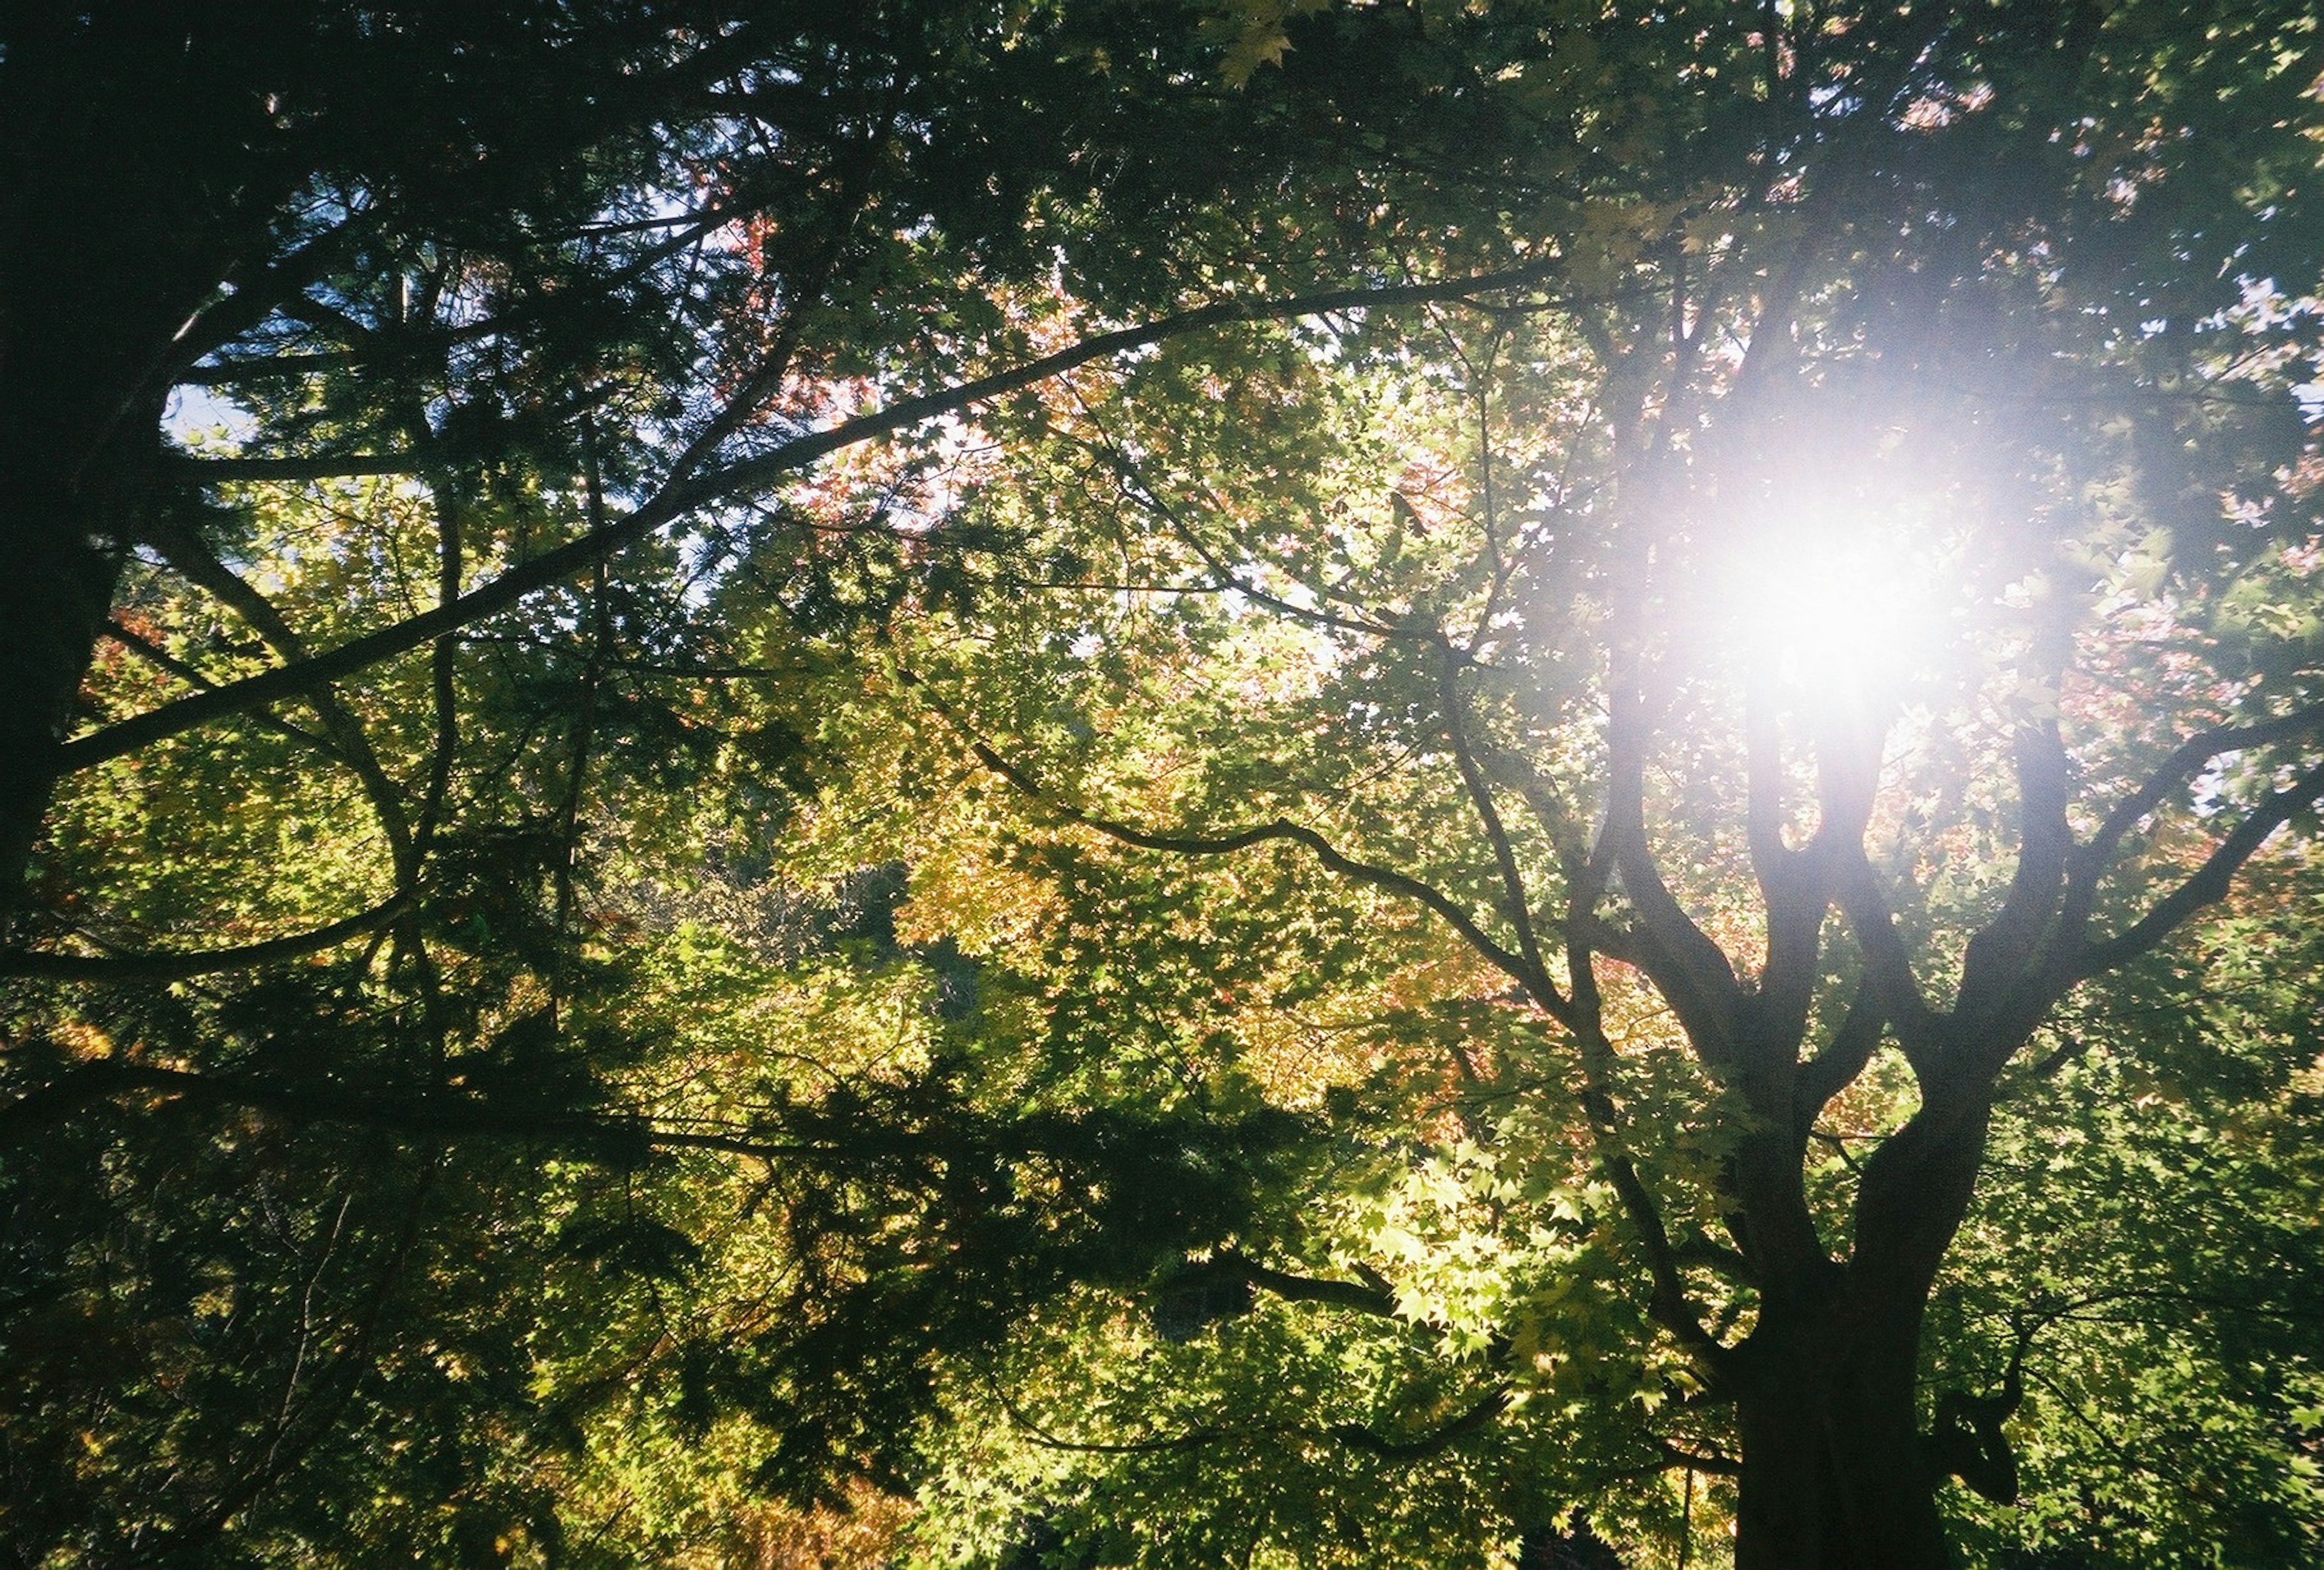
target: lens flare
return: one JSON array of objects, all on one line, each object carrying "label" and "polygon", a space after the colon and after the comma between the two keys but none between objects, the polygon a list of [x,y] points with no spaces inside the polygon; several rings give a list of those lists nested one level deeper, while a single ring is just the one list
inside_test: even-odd
[{"label": "lens flare", "polygon": [[1754,520],[1716,569],[1715,591],[1748,670],[1774,679],[1791,704],[1806,706],[1894,703],[1903,697],[1926,669],[1941,642],[1952,570],[1943,536],[1921,497],[1872,497],[1852,486],[1828,498],[1794,498],[1780,514]]}]

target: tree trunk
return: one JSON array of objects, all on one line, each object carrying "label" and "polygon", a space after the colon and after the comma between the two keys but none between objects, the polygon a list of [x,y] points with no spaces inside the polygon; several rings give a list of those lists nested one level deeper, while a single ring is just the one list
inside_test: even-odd
[{"label": "tree trunk", "polygon": [[1742,1445],[1736,1570],[1944,1570],[1953,1563],[1935,1498],[1942,1480],[1918,1424],[1919,1342],[1925,1305],[1945,1253],[1969,1207],[1983,1151],[1988,1109],[1981,1089],[1938,1091],[1868,1164],[1858,1190],[1852,1259],[1837,1270],[1820,1260],[1806,1270],[1770,1271],[1757,1325],[1737,1352],[1731,1371]]},{"label": "tree trunk", "polygon": [[30,857],[56,781],[59,749],[74,716],[76,696],[109,606],[119,560],[61,509],[27,507],[22,492],[14,494],[5,534],[5,570],[0,570],[0,919],[13,912],[22,900]]},{"label": "tree trunk", "polygon": [[1743,1469],[1740,1480],[1736,1570],[1944,1570],[1950,1561],[1917,1422],[1915,1398],[1919,1311],[1864,1312],[1843,1298],[1819,1313],[1786,1315],[1784,1323],[1764,1320],[1751,1339],[1738,1386]]},{"label": "tree trunk", "polygon": [[172,361],[191,356],[184,335],[242,258],[263,255],[272,213],[301,175],[272,153],[267,96],[277,59],[254,44],[277,19],[241,7],[50,5],[26,7],[0,32],[0,922],[23,903],[24,874],[57,780],[58,746],[73,721],[76,697],[109,611],[122,557],[164,479],[161,422]]},{"label": "tree trunk", "polygon": [[0,273],[0,920],[21,908],[29,862],[57,780],[61,743],[73,727],[79,688],[108,616],[124,553],[153,490],[164,393],[143,373],[168,343],[167,331],[78,295],[50,268],[33,268],[19,254]]}]

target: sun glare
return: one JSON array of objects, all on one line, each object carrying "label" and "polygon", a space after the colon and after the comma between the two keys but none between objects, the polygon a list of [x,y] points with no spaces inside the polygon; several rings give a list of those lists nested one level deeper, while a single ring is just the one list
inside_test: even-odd
[{"label": "sun glare", "polygon": [[1797,502],[1780,517],[1761,520],[1740,540],[1719,574],[1718,596],[1726,604],[1744,659],[1762,670],[1772,670],[1790,701],[1813,706],[1898,697],[1933,655],[1941,636],[1949,574],[1937,532],[1911,497],[1888,502],[1855,490],[1825,502]]}]

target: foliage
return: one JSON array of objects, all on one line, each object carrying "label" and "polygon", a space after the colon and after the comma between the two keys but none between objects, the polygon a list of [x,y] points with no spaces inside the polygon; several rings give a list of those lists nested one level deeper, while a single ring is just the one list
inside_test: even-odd
[{"label": "foliage", "polygon": [[0,1112],[0,1519],[25,1565],[437,1563],[1533,1564],[1594,1527],[1628,1562],[1896,1566],[1982,1564],[2302,1563],[2319,1545],[2314,848],[2318,774],[2318,32],[2301,7],[1148,4],[693,5],[49,9],[0,24],[0,101],[12,103],[0,369],[96,389],[0,429],[26,563],[5,661],[6,1086]]}]

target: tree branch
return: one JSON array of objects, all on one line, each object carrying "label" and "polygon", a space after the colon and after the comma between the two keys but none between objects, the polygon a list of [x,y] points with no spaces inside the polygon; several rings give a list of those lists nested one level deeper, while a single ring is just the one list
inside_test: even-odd
[{"label": "tree branch", "polygon": [[127,952],[93,956],[31,950],[0,950],[0,974],[95,982],[152,983],[180,981],[303,957],[390,928],[412,907],[410,893],[406,890],[371,909],[310,931],[230,948],[187,952]]},{"label": "tree branch", "polygon": [[742,1156],[764,1162],[805,1158],[825,1164],[894,1153],[908,1144],[904,1134],[851,1126],[780,1139],[746,1124],[699,1129],[673,1128],[646,1113],[588,1107],[572,1110],[512,1104],[437,1085],[372,1093],[327,1086],[281,1086],[243,1078],[106,1059],[84,1063],[0,1106],[0,1148],[31,1137],[97,1103],[135,1093],[207,1105],[252,1107],[298,1121],[342,1124],[436,1140],[467,1137],[540,1141],[595,1159],[632,1159],[650,1150],[690,1150]]},{"label": "tree branch", "polygon": [[1106,1442],[1069,1440],[1057,1436],[1033,1420],[997,1390],[993,1392],[1005,1415],[1039,1447],[1069,1453],[1107,1455],[1137,1455],[1164,1453],[1205,1446],[1248,1437],[1264,1437],[1293,1431],[1281,1426],[1253,1429],[1199,1428],[1151,1439]]},{"label": "tree branch", "polygon": [[1314,829],[1280,818],[1224,835],[1205,836],[1158,834],[1093,814],[1054,799],[1023,769],[1007,760],[971,730],[913,672],[901,671],[901,679],[922,691],[927,701],[957,733],[979,762],[1021,793],[1063,818],[1135,847],[1189,856],[1222,856],[1272,842],[1287,842],[1306,848],[1329,872],[1419,903],[1446,921],[1474,949],[1521,986],[1527,984],[1526,960],[1495,942],[1468,913],[1438,889],[1407,874],[1348,857]]},{"label": "tree branch", "polygon": [[298,1119],[348,1124],[431,1138],[462,1134],[556,1140],[579,1147],[642,1147],[648,1143],[700,1144],[705,1136],[660,1134],[644,1119],[576,1113],[544,1113],[499,1106],[477,1097],[428,1089],[397,1096],[368,1094],[333,1088],[289,1088],[243,1079],[113,1060],[101,1060],[82,1065],[0,1107],[0,1146],[32,1136],[93,1104],[136,1093],[212,1105],[254,1107]]},{"label": "tree branch", "polygon": [[1657,1448],[1667,1468],[1681,1468],[1709,1475],[1741,1477],[1744,1464],[1738,1458],[1697,1454],[1683,1450],[1667,1442],[1660,1442]]},{"label": "tree branch", "polygon": [[[117,616],[104,628],[104,635],[161,670],[196,690],[212,689],[218,684],[201,670],[170,654],[167,650],[123,623]],[[326,736],[283,719],[271,708],[260,708],[254,717],[282,735],[335,758],[332,742]]]},{"label": "tree branch", "polygon": [[177,456],[171,465],[180,474],[201,485],[267,482],[299,483],[344,478],[410,475],[443,462],[445,455],[407,451],[379,454],[329,454],[307,457],[235,457],[213,458]]},{"label": "tree branch", "polygon": [[2084,946],[2070,957],[2070,982],[2088,979],[2115,968],[2150,951],[2198,910],[2227,897],[2235,875],[2267,838],[2300,810],[2324,799],[2324,762],[2310,767],[2290,786],[2270,794],[2215,848],[2197,871],[2157,902],[2144,916],[2111,939]]},{"label": "tree branch", "polygon": [[913,396],[689,477],[687,466],[709,456],[694,453],[673,471],[660,491],[626,516],[514,567],[457,599],[301,661],[181,699],[67,743],[59,751],[60,772],[86,768],[227,715],[300,693],[401,654],[510,607],[693,511],[764,488],[834,453],[1045,382],[1091,362],[1119,356],[1174,337],[1224,326],[1308,317],[1337,309],[1389,308],[1434,300],[1456,300],[1538,282],[1556,271],[1556,258],[1526,267],[1425,284],[1348,289],[1281,299],[1222,301],[1134,328],[1096,334],[1047,356],[934,392]]},{"label": "tree branch", "polygon": [[210,365],[191,366],[173,377],[174,385],[217,386],[267,377],[303,374],[352,367],[359,362],[359,356],[352,351],[306,353],[226,360]]},{"label": "tree branch", "polygon": [[1506,917],[1514,929],[1526,974],[1519,978],[1545,1011],[1570,1027],[1575,1016],[1570,1002],[1559,990],[1546,969],[1532,916],[1529,894],[1511,842],[1466,735],[1462,700],[1459,687],[1459,667],[1452,646],[1439,639],[1440,705],[1456,766],[1492,850],[1504,891]]},{"label": "tree branch", "polygon": [[[232,570],[189,531],[163,522],[144,530],[150,542],[174,569],[226,605],[262,638],[279,659],[293,663],[307,657],[304,642],[271,601]],[[327,686],[300,695],[320,720],[340,760],[356,775],[390,846],[398,883],[409,887],[418,880],[419,864],[413,834],[396,789],[386,774],[363,727]]]},{"label": "tree branch", "polygon": [[1642,698],[1634,679],[1617,682],[1609,741],[1607,812],[1593,867],[1611,864],[1637,917],[1638,962],[1678,1016],[1697,1055],[1716,1067],[1732,1059],[1735,1005],[1742,994],[1732,965],[1722,949],[1687,915],[1662,879],[1645,827],[1646,727]]},{"label": "tree branch", "polygon": [[1794,852],[1784,845],[1784,813],[1780,728],[1769,690],[1770,675],[1763,667],[1747,676],[1744,720],[1747,780],[1747,840],[1766,921],[1766,956],[1756,992],[1737,1006],[1738,1045],[1748,1071],[1744,1085],[1762,1114],[1780,1119],[1789,1108],[1797,1063],[1820,977],[1822,933],[1831,900],[1831,841],[1849,834],[1861,835],[1861,824],[1837,815],[1830,793],[1820,794],[1818,832],[1806,848]]},{"label": "tree branch", "polygon": [[2317,704],[2270,721],[2247,725],[2215,728],[2189,738],[2110,811],[2088,843],[2074,848],[2069,858],[2066,895],[2060,915],[2066,937],[2080,938],[2095,903],[2098,886],[2123,838],[2201,769],[2223,755],[2324,731],[2324,704]]},{"label": "tree branch", "polygon": [[1747,841],[1751,859],[1764,892],[1786,876],[1795,856],[1783,843],[1784,810],[1781,735],[1777,715],[1766,689],[1770,679],[1762,660],[1755,660],[1746,679],[1744,704],[1747,789]]},{"label": "tree branch", "polygon": [[1366,1283],[1300,1276],[1262,1265],[1234,1250],[1222,1248],[1215,1252],[1210,1264],[1221,1273],[1234,1277],[1285,1300],[1329,1304],[1382,1317],[1397,1317],[1395,1296],[1387,1289]]},{"label": "tree branch", "polygon": [[2020,725],[2015,740],[2020,819],[2017,862],[2000,911],[1968,941],[1955,1011],[1961,1015],[1987,1015],[1997,1008],[2038,951],[2041,937],[2059,909],[2073,839],[2067,820],[2070,788],[2068,758],[2055,719]]},{"label": "tree branch", "polygon": [[1831,1098],[1854,1081],[1868,1063],[1888,1023],[1869,982],[1860,980],[1845,1015],[1824,1047],[1803,1066],[1794,1084],[1794,1129],[1802,1142]]},{"label": "tree branch", "polygon": [[[1715,1376],[1725,1367],[1729,1350],[1703,1325],[1679,1272],[1680,1259],[1656,1200],[1641,1178],[1622,1142],[1620,1113],[1609,1083],[1614,1053],[1596,1019],[1593,985],[1587,990],[1583,1013],[1574,1029],[1583,1068],[1582,1106],[1591,1132],[1594,1151],[1639,1238],[1653,1284],[1648,1306],[1650,1314],[1697,1359],[1706,1373]],[[1576,985],[1578,1002],[1586,994]]]},{"label": "tree branch", "polygon": [[1840,903],[1866,963],[1866,981],[1883,1017],[1895,1029],[1898,1040],[1917,1075],[1924,1077],[1934,1070],[1941,1018],[1923,998],[1912,969],[1909,953],[1896,928],[1870,863],[1858,845],[1833,847],[1840,863],[1838,886]]},{"label": "tree branch", "polygon": [[1336,1425],[1326,1431],[1330,1437],[1353,1447],[1390,1461],[1418,1461],[1441,1454],[1464,1438],[1488,1427],[1508,1408],[1512,1389],[1504,1382],[1494,1387],[1483,1398],[1434,1430],[1411,1440],[1389,1440],[1361,1425],[1351,1423]]},{"label": "tree branch", "polygon": [[1603,1030],[1601,999],[1594,971],[1594,958],[1609,931],[1594,913],[1609,866],[1602,835],[1600,846],[1569,881],[1566,944],[1573,1018],[1571,1025],[1584,1077],[1580,1098],[1597,1160],[1609,1178],[1645,1251],[1653,1284],[1648,1310],[1714,1376],[1724,1364],[1728,1350],[1705,1327],[1689,1299],[1679,1270],[1680,1261],[1657,1203],[1639,1175],[1625,1144],[1621,1110],[1614,1091],[1615,1052]]}]

